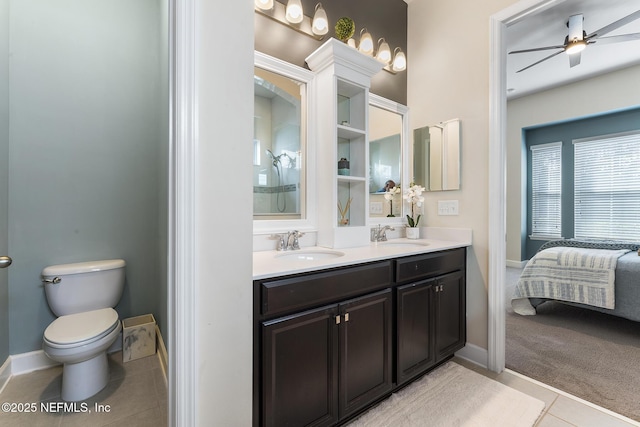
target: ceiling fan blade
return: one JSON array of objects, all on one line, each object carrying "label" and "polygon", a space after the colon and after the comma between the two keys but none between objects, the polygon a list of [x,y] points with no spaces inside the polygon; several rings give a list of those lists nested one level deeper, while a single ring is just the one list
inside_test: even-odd
[{"label": "ceiling fan blade", "polygon": [[524,53],[531,52],[547,50],[556,49],[564,49],[564,45],[558,45],[556,46],[551,46],[536,48],[521,50],[513,51],[507,53],[511,54]]},{"label": "ceiling fan blade", "polygon": [[570,63],[570,67],[572,67],[576,66],[580,64],[581,57],[581,53],[580,52],[570,55],[566,55],[569,56]]},{"label": "ceiling fan blade", "polygon": [[597,38],[591,41],[590,44],[592,43],[598,45],[605,44],[622,42],[629,41],[640,40],[640,33],[633,33],[629,34],[614,36]]},{"label": "ceiling fan blade", "polygon": [[568,21],[567,25],[569,29],[568,38],[569,41],[578,40],[583,40],[583,14],[577,14],[569,17],[569,21]]},{"label": "ceiling fan blade", "polygon": [[518,73],[524,71],[547,60],[564,52],[564,50],[560,50],[562,51],[557,52],[542,59],[528,66],[517,71],[515,72]]},{"label": "ceiling fan blade", "polygon": [[600,37],[616,29],[636,20],[640,18],[640,10],[632,13],[623,18],[597,30],[586,36],[588,40],[593,37]]}]

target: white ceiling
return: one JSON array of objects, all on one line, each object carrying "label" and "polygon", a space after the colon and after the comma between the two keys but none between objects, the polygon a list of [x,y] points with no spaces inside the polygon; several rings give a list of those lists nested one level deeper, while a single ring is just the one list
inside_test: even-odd
[{"label": "white ceiling", "polygon": [[[554,50],[507,55],[507,97],[511,99],[630,66],[640,64],[640,40],[602,45],[590,45],[581,53],[581,63],[571,69],[566,53],[562,53],[527,70],[517,73],[517,71],[555,52]],[[567,0],[557,5],[530,16],[508,27],[506,32],[507,52],[511,51],[563,44],[568,31],[566,24],[570,15],[582,13],[584,17],[584,30],[589,34],[640,9],[640,0]],[[605,35],[610,36],[640,32],[640,19],[639,19]]]}]

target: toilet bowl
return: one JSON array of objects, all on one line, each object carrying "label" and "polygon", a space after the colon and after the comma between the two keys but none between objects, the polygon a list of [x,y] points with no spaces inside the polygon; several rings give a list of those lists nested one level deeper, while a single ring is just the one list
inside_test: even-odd
[{"label": "toilet bowl", "polygon": [[62,389],[61,396],[64,401],[79,401],[94,395],[105,387],[109,380],[108,361],[106,351],[116,340],[122,328],[116,312],[110,308],[63,316],[55,320],[45,331],[43,341],[43,349],[46,355],[53,360],[63,364]]},{"label": "toilet bowl", "polygon": [[44,331],[42,348],[45,354],[51,359],[63,364],[62,385],[61,398],[66,401],[79,401],[89,398],[104,388],[109,380],[107,351],[119,336],[122,326],[117,313],[113,308],[121,297],[124,281],[124,270],[125,262],[121,260],[107,260],[45,267],[42,275],[48,302],[52,310],[58,317]]}]

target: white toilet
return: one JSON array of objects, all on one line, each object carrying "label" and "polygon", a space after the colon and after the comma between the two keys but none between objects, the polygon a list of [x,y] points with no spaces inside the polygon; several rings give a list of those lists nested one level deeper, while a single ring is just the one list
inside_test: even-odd
[{"label": "white toilet", "polygon": [[62,385],[61,398],[66,401],[80,401],[92,396],[104,388],[109,380],[108,362],[106,351],[116,340],[122,328],[117,312],[113,309],[120,300],[124,286],[126,261],[119,259],[48,266],[42,271],[42,275],[48,304],[57,318],[45,330],[43,340],[43,350],[49,358],[63,364]]}]

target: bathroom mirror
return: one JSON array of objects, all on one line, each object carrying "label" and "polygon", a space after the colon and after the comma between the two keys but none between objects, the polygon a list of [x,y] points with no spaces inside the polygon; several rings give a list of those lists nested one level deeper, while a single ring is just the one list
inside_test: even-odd
[{"label": "bathroom mirror", "polygon": [[407,165],[408,153],[408,138],[408,107],[370,93],[369,105],[369,193],[369,217],[371,223],[402,221],[403,215],[402,193],[398,193],[385,198],[385,192],[388,187],[401,187],[408,184],[408,169]]},{"label": "bathroom mirror", "polygon": [[256,51],[254,73],[254,123],[253,152],[253,208],[254,230],[264,229],[266,231],[289,227],[304,228],[302,222],[309,220],[306,214],[309,210],[307,180],[309,172],[307,168],[307,108],[309,84],[313,77],[311,72]]},{"label": "bathroom mirror", "polygon": [[423,184],[428,191],[460,190],[460,121],[456,118],[431,126],[427,126],[414,130],[413,160],[414,164],[414,182]]}]

